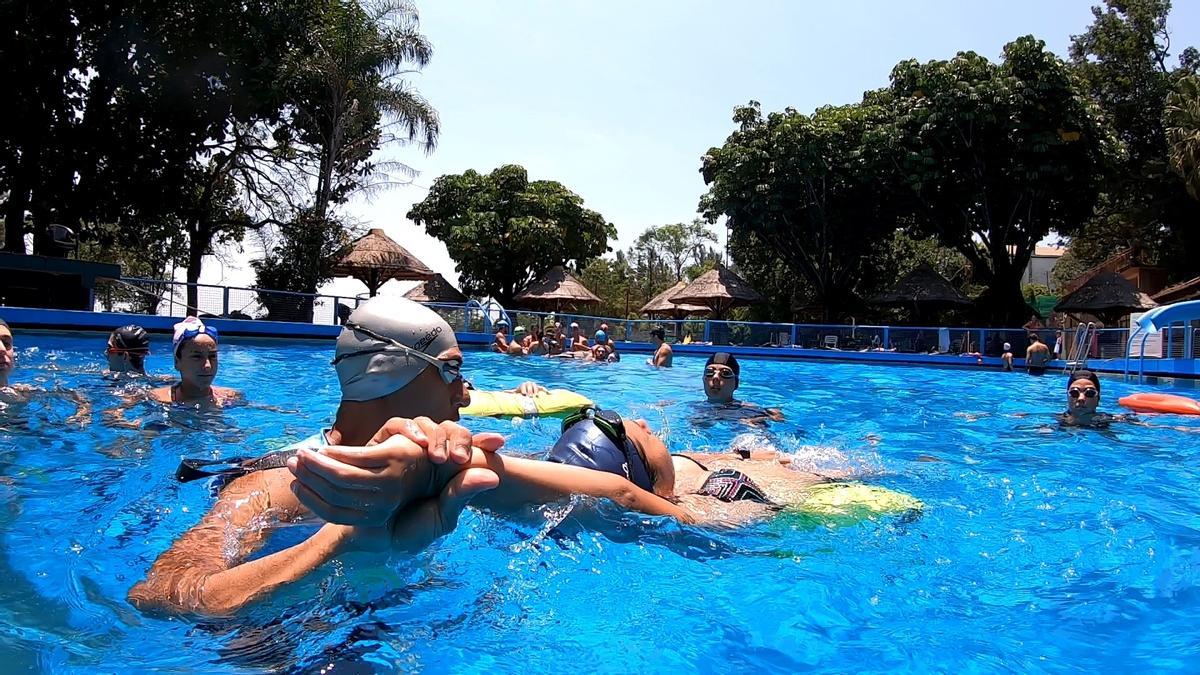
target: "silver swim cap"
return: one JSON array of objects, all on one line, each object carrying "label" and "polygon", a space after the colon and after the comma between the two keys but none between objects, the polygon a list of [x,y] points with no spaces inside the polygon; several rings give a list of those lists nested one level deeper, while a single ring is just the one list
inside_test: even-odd
[{"label": "silver swim cap", "polygon": [[334,363],[341,387],[343,401],[366,401],[384,397],[405,387],[432,363],[411,352],[419,352],[433,360],[441,353],[458,345],[453,330],[437,313],[415,302],[403,298],[377,296],[363,303],[349,315],[337,340]]}]

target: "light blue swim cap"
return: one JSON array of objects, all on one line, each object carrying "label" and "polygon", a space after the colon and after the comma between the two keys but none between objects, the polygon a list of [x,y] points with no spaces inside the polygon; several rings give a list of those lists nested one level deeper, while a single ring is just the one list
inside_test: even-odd
[{"label": "light blue swim cap", "polygon": [[607,341],[607,334],[602,330],[597,330],[594,337],[598,341],[603,342]]}]

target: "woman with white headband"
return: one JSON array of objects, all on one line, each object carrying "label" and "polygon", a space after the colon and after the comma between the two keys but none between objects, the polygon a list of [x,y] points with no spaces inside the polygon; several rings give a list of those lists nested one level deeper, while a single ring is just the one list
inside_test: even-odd
[{"label": "woman with white headband", "polygon": [[156,402],[176,404],[204,404],[221,407],[239,402],[242,396],[240,392],[232,388],[213,386],[213,382],[218,370],[218,331],[213,327],[207,326],[197,317],[188,317],[174,326],[173,347],[175,366],[180,375],[180,381],[174,385],[153,389],[149,397]]}]

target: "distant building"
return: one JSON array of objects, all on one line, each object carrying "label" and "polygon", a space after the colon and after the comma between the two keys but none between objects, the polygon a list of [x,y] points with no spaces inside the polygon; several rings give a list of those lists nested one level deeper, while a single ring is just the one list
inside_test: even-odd
[{"label": "distant building", "polygon": [[1056,285],[1053,279],[1053,271],[1066,249],[1058,247],[1038,245],[1027,266],[1022,281],[1023,285],[1038,284],[1053,289]]}]

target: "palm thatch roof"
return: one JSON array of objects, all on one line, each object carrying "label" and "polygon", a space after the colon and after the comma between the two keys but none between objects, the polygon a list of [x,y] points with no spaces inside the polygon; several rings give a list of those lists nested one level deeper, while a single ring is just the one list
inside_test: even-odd
[{"label": "palm thatch roof", "polygon": [[928,264],[923,263],[900,279],[890,291],[873,297],[870,302],[877,305],[909,307],[927,309],[933,309],[968,306],[972,304],[970,300],[955,288],[941,275]]},{"label": "palm thatch roof", "polygon": [[588,289],[562,266],[555,266],[540,279],[532,283],[524,290],[514,296],[514,300],[523,306],[534,308],[551,308],[557,310],[563,307],[598,304],[603,301]]},{"label": "palm thatch roof", "polygon": [[1105,271],[1098,273],[1081,286],[1061,299],[1054,308],[1056,312],[1086,313],[1098,317],[1107,325],[1115,324],[1119,317],[1132,312],[1148,310],[1159,305],[1147,295],[1139,290],[1134,284],[1116,272]]},{"label": "palm thatch roof", "polygon": [[764,299],[743,279],[723,265],[718,264],[716,268],[708,271],[669,297],[670,302],[703,305],[712,310],[715,317],[720,318],[725,311],[734,307],[758,303]]},{"label": "palm thatch roof", "polygon": [[351,250],[334,266],[332,273],[336,276],[350,276],[360,280],[367,285],[370,295],[374,296],[382,284],[391,279],[404,280],[427,280],[432,278],[435,273],[403,247],[385,234],[382,229],[374,228],[351,244]]},{"label": "palm thatch roof", "polygon": [[418,302],[451,303],[460,304],[465,303],[469,300],[464,294],[452,285],[440,274],[435,274],[433,278],[422,282],[412,289],[405,293],[403,297]]},{"label": "palm thatch roof", "polygon": [[673,286],[660,293],[650,300],[640,309],[641,313],[651,315],[664,315],[674,317],[679,317],[710,312],[709,308],[703,305],[671,302],[670,297],[687,286],[689,282],[681,280]]}]

